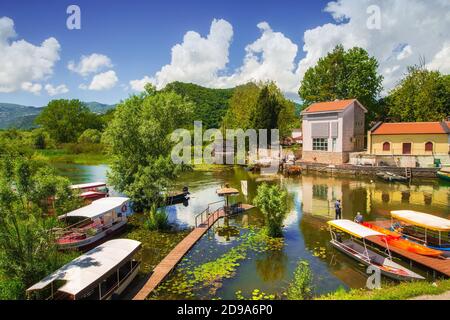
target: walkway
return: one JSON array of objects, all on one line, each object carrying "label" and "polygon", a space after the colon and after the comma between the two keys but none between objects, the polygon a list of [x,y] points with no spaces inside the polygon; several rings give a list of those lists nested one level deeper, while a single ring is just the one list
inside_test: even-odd
[{"label": "walkway", "polygon": [[[220,208],[209,215],[207,220],[205,221],[197,227],[189,234],[154,268],[152,275],[138,293],[134,296],[133,300],[145,300],[149,295],[167,276],[188,252],[209,229],[213,225],[221,218],[225,217],[225,213],[223,208]],[[246,211],[254,207],[252,206],[243,204],[242,208]]]}]

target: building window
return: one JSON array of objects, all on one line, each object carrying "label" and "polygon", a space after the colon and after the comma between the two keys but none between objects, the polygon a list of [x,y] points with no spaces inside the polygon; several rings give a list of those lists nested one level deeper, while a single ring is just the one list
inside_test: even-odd
[{"label": "building window", "polygon": [[425,145],[425,151],[428,152],[432,152],[433,150],[433,143],[431,142],[427,142]]},{"label": "building window", "polygon": [[328,151],[328,139],[326,138],[313,138],[313,150],[316,151]]},{"label": "building window", "polygon": [[390,151],[390,143],[388,142],[384,142],[383,145],[383,151]]},{"label": "building window", "polygon": [[336,150],[337,144],[337,140],[336,138],[332,138],[332,151],[335,152]]}]

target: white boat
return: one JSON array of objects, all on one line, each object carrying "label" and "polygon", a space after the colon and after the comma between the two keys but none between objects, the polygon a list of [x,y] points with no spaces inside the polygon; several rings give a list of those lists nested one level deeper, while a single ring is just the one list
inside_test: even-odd
[{"label": "white boat", "polygon": [[132,214],[130,199],[125,197],[109,197],[96,200],[89,205],[70,212],[59,217],[60,220],[64,220],[69,226],[65,228],[55,230],[57,246],[61,249],[71,249],[78,248],[82,249],[91,248],[107,237],[116,233],[126,225],[128,216]]},{"label": "white boat", "polygon": [[120,295],[135,277],[139,271],[140,263],[135,257],[141,247],[141,242],[128,239],[117,239],[106,242],[87,252],[54,272],[26,290],[28,297],[35,299],[76,300],[106,300],[110,299],[115,295]]},{"label": "white boat", "polygon": [[81,197],[85,200],[90,201],[91,201],[107,197],[109,192],[107,186],[105,182],[90,182],[92,183],[76,184],[71,186],[71,189],[79,192]]},{"label": "white boat", "polygon": [[[420,275],[393,261],[385,235],[381,233],[349,220],[334,220],[328,222],[330,228],[331,240],[330,242],[335,248],[367,266],[376,266],[384,276],[398,280],[422,280],[425,278]],[[365,239],[374,236],[382,237],[385,241],[388,254],[388,257],[385,257],[368,249],[366,244]],[[335,231],[336,229],[350,235],[351,239],[342,240]],[[360,239],[362,241],[362,245],[356,242],[354,238]]]}]

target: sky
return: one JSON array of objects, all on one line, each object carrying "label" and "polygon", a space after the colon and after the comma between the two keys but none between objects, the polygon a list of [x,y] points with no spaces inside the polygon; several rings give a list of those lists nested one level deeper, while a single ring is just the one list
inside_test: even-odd
[{"label": "sky", "polygon": [[[427,68],[450,74],[450,0],[360,0],[312,1],[293,0],[223,1],[167,1],[45,0],[36,1],[2,0],[0,4],[0,101],[35,106],[43,106],[53,99],[76,99],[112,104],[142,90],[145,84],[149,82],[160,88],[173,81],[190,82],[213,88],[228,88],[250,81],[275,81],[287,97],[298,100],[298,89],[305,72],[338,44],[343,44],[346,49],[356,46],[363,47],[380,62],[378,72],[384,76],[384,95],[393,88],[405,73],[407,66],[419,63],[421,57],[425,59]],[[69,29],[66,21],[74,16],[66,11],[70,5],[77,5],[80,10],[80,29]]]}]

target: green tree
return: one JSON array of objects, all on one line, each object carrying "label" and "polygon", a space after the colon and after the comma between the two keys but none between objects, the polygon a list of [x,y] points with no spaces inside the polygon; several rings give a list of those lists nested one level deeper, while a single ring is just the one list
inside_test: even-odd
[{"label": "green tree", "polygon": [[223,120],[223,127],[231,129],[236,129],[240,128],[244,130],[250,129],[252,126],[251,121],[251,117],[256,108],[261,89],[257,84],[251,82],[246,84],[239,86],[235,88],[232,96],[229,103],[229,108]]},{"label": "green tree", "polygon": [[99,130],[95,129],[87,129],[79,136],[78,141],[80,143],[87,143],[96,144],[101,142],[102,133]]},{"label": "green tree", "polygon": [[378,119],[380,110],[378,110],[377,100],[382,88],[383,77],[377,74],[378,62],[374,57],[370,57],[364,49],[356,47],[350,49],[346,51],[342,45],[338,45],[326,56],[320,59],[315,66],[307,70],[303,79],[298,93],[304,102],[304,108],[315,102],[332,101],[338,99],[345,99],[356,98],[368,109],[369,113],[366,120],[369,122]]},{"label": "green tree", "polygon": [[162,201],[164,196],[160,193],[167,190],[178,173],[179,166],[173,164],[170,157],[170,153],[174,144],[170,139],[171,133],[176,129],[192,126],[191,122],[193,109],[193,104],[172,91],[157,91],[152,87],[147,87],[147,92],[140,95],[134,95],[119,104],[114,114],[114,118],[107,127],[103,136],[103,140],[107,147],[112,159],[109,181],[118,191],[123,192],[133,199],[136,210],[145,210],[151,208],[151,205]]},{"label": "green tree", "polygon": [[255,205],[259,208],[264,215],[266,224],[267,231],[269,236],[274,237],[282,237],[283,235],[282,230],[283,222],[286,217],[288,208],[287,199],[287,192],[283,190],[277,185],[273,185],[271,186],[265,183],[264,183],[258,187],[257,191],[257,195],[253,201]]},{"label": "green tree", "polygon": [[294,275],[292,282],[290,283],[286,293],[287,299],[292,300],[304,300],[312,298],[312,287],[313,275],[310,267],[308,262],[304,260],[299,261],[296,269]]},{"label": "green tree", "polygon": [[[54,214],[59,214],[66,210],[72,210],[80,206],[80,198],[74,194],[70,187],[70,183],[67,179],[56,176],[51,169],[36,162],[21,157],[17,158],[11,158],[3,157],[0,162],[0,277],[1,281],[0,290],[2,297],[12,299],[24,298],[24,289],[56,269],[73,257],[73,255],[60,254],[57,250],[51,229],[58,226],[58,220],[54,217],[45,217],[51,208]],[[49,204],[49,199],[54,199],[53,204]],[[54,210],[57,205],[59,210]]]},{"label": "green tree", "polygon": [[392,90],[386,99],[388,114],[391,120],[405,122],[434,121],[441,121],[447,118],[450,114],[450,75],[444,75],[437,71],[430,71],[421,66],[408,67],[408,73],[400,82],[397,87]]},{"label": "green tree", "polygon": [[49,103],[39,115],[36,119],[36,123],[42,126],[49,134],[55,140],[60,143],[75,142],[80,135],[88,128],[101,129],[102,123],[97,115],[91,112],[85,104],[78,100],[52,100]]}]

